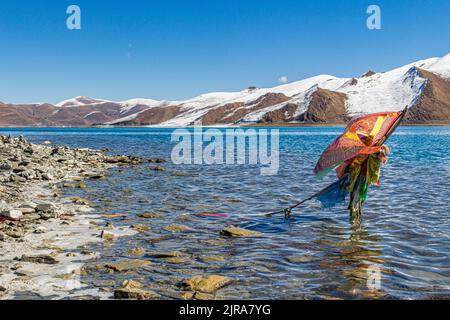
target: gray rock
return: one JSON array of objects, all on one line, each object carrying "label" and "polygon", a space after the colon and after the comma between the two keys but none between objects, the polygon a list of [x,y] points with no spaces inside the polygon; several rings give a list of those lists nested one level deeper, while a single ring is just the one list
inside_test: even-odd
[{"label": "gray rock", "polygon": [[54,180],[55,178],[49,173],[44,173],[43,175],[42,173],[42,178],[46,180]]},{"label": "gray rock", "polygon": [[40,217],[40,219],[44,220],[48,220],[54,217],[50,214],[44,213],[40,212],[42,213],[39,213]]},{"label": "gray rock", "polygon": [[19,260],[23,262],[27,262],[43,264],[56,264],[60,262],[55,259],[55,258],[49,255],[23,255]]},{"label": "gray rock", "polygon": [[10,164],[6,163],[1,163],[0,166],[0,170],[3,171],[8,171],[12,169],[12,166]]},{"label": "gray rock", "polygon": [[10,177],[10,182],[26,182],[27,180],[27,179],[17,175],[18,174],[11,174]]},{"label": "gray rock", "polygon": [[36,206],[36,210],[37,212],[48,213],[54,213],[56,210],[56,206],[54,204],[50,203],[43,203],[45,204],[40,204]]},{"label": "gray rock", "polygon": [[24,231],[22,229],[18,229],[16,230],[10,230],[5,232],[5,234],[11,237],[11,238],[18,239],[23,237],[24,235]]}]

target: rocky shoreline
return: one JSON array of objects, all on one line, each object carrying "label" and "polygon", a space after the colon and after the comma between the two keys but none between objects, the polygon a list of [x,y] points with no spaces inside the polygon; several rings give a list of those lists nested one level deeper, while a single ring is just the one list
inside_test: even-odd
[{"label": "rocky shoreline", "polygon": [[[105,264],[96,264],[102,256],[91,248],[97,244],[108,247],[118,238],[146,233],[149,227],[142,224],[115,226],[106,220],[113,218],[125,218],[126,214],[93,214],[93,205],[87,200],[69,195],[76,188],[89,188],[89,180],[107,180],[108,169],[119,166],[151,164],[149,169],[156,172],[166,170],[160,166],[164,159],[144,159],[132,156],[108,156],[106,150],[76,149],[52,145],[49,140],[39,144],[28,143],[23,137],[10,137],[0,136],[0,253],[0,299],[161,299],[161,295],[135,280],[126,279],[118,287],[115,283],[112,289],[83,283],[82,278],[99,270],[110,273],[125,273],[150,268],[151,261],[136,258],[144,256],[175,265],[192,261],[180,252],[148,252],[143,248],[135,247],[128,252],[129,259],[114,258]],[[174,288],[161,290],[166,297],[181,299],[211,299],[214,292],[232,282],[231,278],[219,275],[198,275],[179,279]],[[251,237],[258,236],[257,232],[231,227],[215,234],[227,237]],[[168,222],[161,231],[172,233],[190,232],[194,230],[182,225]],[[160,215],[153,213],[137,214],[138,219],[159,219]],[[167,234],[148,239],[149,244],[173,237]],[[211,261],[225,261],[221,256],[210,256]],[[176,221],[190,218],[182,215]],[[206,255],[203,261],[209,261]]]},{"label": "rocky shoreline", "polygon": [[130,156],[110,156],[99,150],[77,149],[52,145],[48,140],[39,145],[29,143],[22,137],[12,137],[0,136],[0,249],[2,253],[0,260],[0,299],[17,298],[30,298],[36,295],[43,297],[66,297],[69,290],[80,289],[81,294],[88,294],[92,296],[102,296],[99,292],[81,290],[83,286],[79,280],[84,260],[91,258],[96,253],[80,251],[86,244],[102,240],[102,238],[133,234],[135,231],[116,228],[109,228],[107,232],[99,229],[99,216],[90,215],[91,208],[89,202],[78,197],[65,198],[62,191],[65,188],[86,188],[85,180],[98,180],[105,179],[107,170],[112,167],[123,165],[136,165],[144,163],[143,159]]}]

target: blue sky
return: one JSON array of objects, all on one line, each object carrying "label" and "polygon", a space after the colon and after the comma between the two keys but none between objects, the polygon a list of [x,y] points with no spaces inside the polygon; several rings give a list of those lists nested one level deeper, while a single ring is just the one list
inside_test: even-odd
[{"label": "blue sky", "polygon": [[[236,91],[253,85],[261,87],[278,85],[280,76],[288,76],[289,82],[324,73],[340,76],[360,75],[368,69],[382,71],[423,58],[443,55],[450,52],[450,0],[381,1],[345,0],[286,1],[252,0],[161,0],[157,1],[60,0],[1,0],[0,5],[0,39],[2,46],[0,53],[0,102],[54,102],[80,95],[119,100],[137,97],[161,99],[183,99],[211,91]],[[380,5],[382,12],[382,30],[368,30],[366,26],[366,9],[371,4]],[[81,8],[82,29],[70,31],[66,27],[66,8],[74,3]]]}]

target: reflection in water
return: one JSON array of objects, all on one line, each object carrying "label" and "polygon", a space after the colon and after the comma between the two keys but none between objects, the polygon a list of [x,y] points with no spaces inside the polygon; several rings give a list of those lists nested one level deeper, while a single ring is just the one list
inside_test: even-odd
[{"label": "reflection in water", "polygon": [[[362,219],[359,219],[350,226],[351,232],[348,240],[338,242],[325,240],[318,242],[328,248],[324,251],[324,255],[318,264],[318,268],[325,269],[329,269],[332,278],[334,279],[332,283],[324,283],[319,287],[318,292],[324,296],[330,298],[330,292],[334,292],[338,293],[340,298],[380,298],[386,295],[381,291],[383,267],[386,262],[381,257],[383,253],[379,244],[381,240],[376,236],[372,236],[366,231],[362,225]],[[341,230],[329,226],[326,230],[324,237],[328,237],[331,234],[339,234]]]}]

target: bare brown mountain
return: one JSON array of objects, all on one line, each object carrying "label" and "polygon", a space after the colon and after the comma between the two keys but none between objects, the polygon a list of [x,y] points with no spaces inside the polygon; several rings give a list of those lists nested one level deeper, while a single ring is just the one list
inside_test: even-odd
[{"label": "bare brown mountain", "polygon": [[311,99],[307,110],[298,120],[308,123],[344,123],[348,118],[345,106],[346,100],[346,96],[345,94],[324,89],[319,88],[314,92],[312,94]]},{"label": "bare brown mountain", "polygon": [[282,107],[278,109],[272,111],[268,111],[268,112],[264,114],[260,122],[261,123],[281,123],[286,122],[295,121],[295,114],[297,110],[298,106],[297,104],[293,103],[287,103]]},{"label": "bare brown mountain", "polygon": [[416,104],[410,108],[406,117],[406,121],[414,123],[440,122],[444,123],[448,123],[450,119],[450,79],[445,79],[433,73],[417,68],[419,75],[423,78],[427,80],[424,88]]},{"label": "bare brown mountain", "polygon": [[96,125],[104,124],[143,110],[148,108],[145,106],[137,106],[124,112],[121,104],[109,102],[101,102],[93,104],[76,106],[59,107],[49,104],[30,104],[26,105],[16,104],[6,104],[0,103],[0,126],[7,127],[85,127]]},{"label": "bare brown mountain", "polygon": [[17,105],[0,103],[0,126],[7,127],[29,126],[30,127],[53,126],[58,125],[47,117],[54,112],[56,107],[46,104],[22,105]]},{"label": "bare brown mountain", "polygon": [[262,116],[260,123],[268,122],[273,123],[291,122],[294,121],[306,123],[343,123],[348,119],[345,106],[346,100],[346,95],[342,93],[320,88],[316,88],[311,94],[308,102],[306,111],[298,116],[296,116],[298,105],[294,103],[289,102],[280,108],[268,112]]},{"label": "bare brown mountain", "polygon": [[173,105],[175,106],[168,106],[151,108],[138,113],[134,118],[128,120],[116,121],[113,125],[133,126],[150,125],[155,125],[171,119],[180,114],[180,106]]},{"label": "bare brown mountain", "polygon": [[252,112],[288,101],[292,99],[281,93],[268,93],[261,96],[255,100],[245,103],[240,102],[227,104],[211,110],[206,113],[206,114],[197,120],[201,120],[204,125],[235,123],[239,122],[244,116]]},{"label": "bare brown mountain", "polygon": [[148,99],[134,99],[118,102],[81,96],[63,101],[55,105],[47,104],[16,104],[0,103],[0,126],[63,127],[106,125],[131,126],[159,125],[164,126],[189,126],[199,119],[205,125],[218,125],[262,123],[345,123],[350,117],[374,112],[402,110],[407,104],[410,108],[406,121],[419,124],[434,123],[450,123],[450,54],[444,57],[421,60],[389,71],[376,73],[370,70],[362,76],[353,78],[339,78],[324,74],[291,83],[284,84],[271,88],[250,87],[242,91],[206,93],[190,99],[179,101],[163,101]]}]

